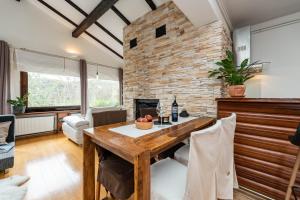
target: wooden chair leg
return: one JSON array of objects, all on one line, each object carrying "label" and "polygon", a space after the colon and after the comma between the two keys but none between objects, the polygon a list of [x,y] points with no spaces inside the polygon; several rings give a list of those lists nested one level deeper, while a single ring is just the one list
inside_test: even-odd
[{"label": "wooden chair leg", "polygon": [[97,180],[96,187],[96,200],[100,200],[100,195],[101,185]]},{"label": "wooden chair leg", "polygon": [[294,185],[297,175],[298,169],[299,171],[300,161],[300,149],[299,147],[298,152],[295,164],[293,168],[292,174],[290,180],[287,191],[285,198],[285,200],[290,200],[292,192],[292,188]]}]

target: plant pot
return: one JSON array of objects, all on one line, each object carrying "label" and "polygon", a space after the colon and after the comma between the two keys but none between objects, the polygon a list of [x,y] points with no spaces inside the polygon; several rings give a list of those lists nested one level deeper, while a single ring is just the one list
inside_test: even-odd
[{"label": "plant pot", "polygon": [[231,97],[244,97],[245,95],[244,96],[245,92],[245,88],[246,89],[244,85],[232,85],[228,87],[228,92]]},{"label": "plant pot", "polygon": [[27,107],[23,106],[13,106],[13,113],[16,114],[20,114],[25,113],[25,108]]}]

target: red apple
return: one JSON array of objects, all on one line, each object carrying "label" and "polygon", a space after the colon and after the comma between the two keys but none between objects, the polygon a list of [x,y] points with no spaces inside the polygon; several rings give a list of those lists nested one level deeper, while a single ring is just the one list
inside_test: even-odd
[{"label": "red apple", "polygon": [[145,119],[141,117],[137,119],[137,122],[142,122],[143,119]]},{"label": "red apple", "polygon": [[145,118],[143,118],[142,117],[141,122],[147,122],[149,121]]},{"label": "red apple", "polygon": [[145,118],[146,118],[148,122],[152,122],[153,118],[151,115],[146,115]]}]

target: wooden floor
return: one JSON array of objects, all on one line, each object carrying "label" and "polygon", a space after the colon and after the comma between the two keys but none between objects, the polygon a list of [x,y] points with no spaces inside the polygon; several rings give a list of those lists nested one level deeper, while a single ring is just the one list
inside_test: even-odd
[{"label": "wooden floor", "polygon": [[[79,146],[68,140],[62,133],[44,136],[41,136],[17,140],[16,147],[14,168],[9,170],[9,173],[5,174],[0,174],[0,179],[6,177],[16,174],[23,175],[27,175],[31,177],[30,181],[27,184],[28,188],[28,192],[26,196],[26,200],[82,200],[82,161],[83,163],[82,147]],[[239,192],[235,194],[235,200],[250,200],[257,199]],[[105,194],[103,189],[101,190],[102,196]]]}]

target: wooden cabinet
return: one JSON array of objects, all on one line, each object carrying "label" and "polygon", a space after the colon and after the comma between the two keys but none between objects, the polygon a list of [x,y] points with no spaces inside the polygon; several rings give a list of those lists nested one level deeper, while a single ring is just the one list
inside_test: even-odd
[{"label": "wooden cabinet", "polygon": [[[288,135],[293,135],[300,121],[300,99],[258,99],[244,98],[238,99],[232,98],[217,99],[218,107],[218,118],[229,116],[234,111],[237,115],[237,124],[235,138],[235,161],[239,184],[242,186],[275,199],[284,199],[288,184],[291,175],[297,152],[298,147],[291,144],[288,140]],[[300,184],[300,173],[298,173],[296,184]]]},{"label": "wooden cabinet", "polygon": [[71,112],[65,111],[60,111],[62,112],[57,112],[56,115],[56,120],[57,118],[56,123],[57,123],[56,126],[57,127],[56,130],[57,132],[62,131],[62,128],[63,118],[71,114],[69,113]]}]

